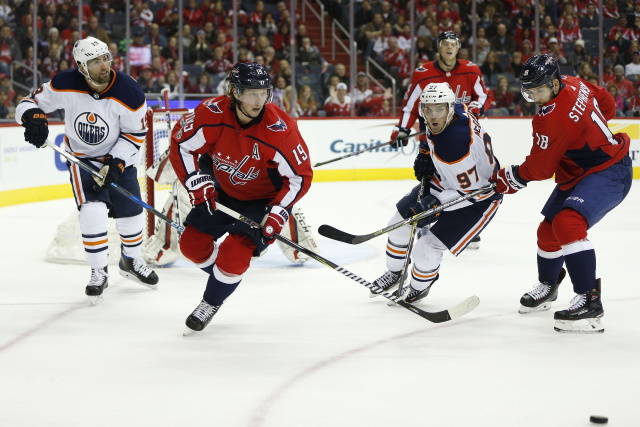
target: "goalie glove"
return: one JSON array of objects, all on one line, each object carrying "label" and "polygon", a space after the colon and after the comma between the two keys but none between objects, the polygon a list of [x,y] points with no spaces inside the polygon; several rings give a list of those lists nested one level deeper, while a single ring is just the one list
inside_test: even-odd
[{"label": "goalie glove", "polygon": [[203,172],[199,170],[190,174],[186,179],[184,185],[189,193],[189,198],[191,203],[194,208],[206,211],[212,216],[216,207],[215,197],[216,193],[211,175],[203,173]]},{"label": "goalie glove", "polygon": [[493,174],[489,179],[490,182],[495,182],[496,184],[495,191],[502,194],[513,194],[527,186],[527,181],[521,178],[518,173],[519,166],[515,165],[510,165]]},{"label": "goalie glove", "polygon": [[398,126],[394,126],[390,139],[392,141],[391,146],[394,148],[400,148],[406,146],[408,143],[408,137],[410,133],[410,129]]},{"label": "goalie glove", "polygon": [[108,155],[104,158],[103,165],[99,172],[102,178],[93,175],[93,178],[97,184],[101,187],[109,186],[117,181],[124,171],[125,167],[125,162],[119,158],[115,158],[110,155]]},{"label": "goalie glove", "polygon": [[25,128],[24,137],[26,141],[38,148],[41,148],[45,143],[49,135],[48,122],[46,115],[42,109],[38,108],[31,108],[33,109],[26,110],[22,117],[23,127]]}]

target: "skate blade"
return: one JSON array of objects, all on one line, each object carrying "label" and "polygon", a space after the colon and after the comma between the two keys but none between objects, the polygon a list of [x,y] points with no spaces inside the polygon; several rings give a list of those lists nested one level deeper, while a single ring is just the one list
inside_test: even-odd
[{"label": "skate blade", "polygon": [[466,249],[477,250],[480,248],[479,242],[472,242],[467,245]]},{"label": "skate blade", "polygon": [[101,295],[97,295],[95,296],[88,296],[89,300],[91,306],[94,306],[98,304],[103,300],[103,296]]},{"label": "skate blade", "polygon": [[193,330],[188,327],[183,331],[183,336],[185,337],[197,332],[198,331]]},{"label": "skate blade", "polygon": [[150,289],[157,290],[159,285],[155,284],[148,284],[143,282],[134,275],[129,273],[122,270],[120,270],[120,275],[132,281],[137,283]]},{"label": "skate blade", "polygon": [[[588,334],[603,333],[604,329],[600,318],[591,318],[593,319],[584,319],[575,321],[565,320],[557,320],[554,327],[554,330],[561,333],[569,333]],[[586,326],[584,323],[576,325],[576,322],[583,322],[581,321],[586,320]]]},{"label": "skate blade", "polygon": [[519,314],[527,314],[549,310],[552,306],[552,302],[550,301],[545,303],[544,303],[539,306],[535,307],[528,307],[521,305],[520,309],[518,311]]}]

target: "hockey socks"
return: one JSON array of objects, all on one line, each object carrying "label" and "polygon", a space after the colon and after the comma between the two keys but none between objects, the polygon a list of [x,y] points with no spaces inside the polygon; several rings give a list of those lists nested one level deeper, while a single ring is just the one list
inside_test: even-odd
[{"label": "hockey socks", "polygon": [[557,282],[565,260],[562,251],[550,252],[543,251],[542,249],[538,249],[537,255],[538,279],[540,283],[546,283],[554,286]]},{"label": "hockey socks", "polygon": [[203,299],[212,306],[220,306],[226,299],[229,296],[236,290],[242,279],[243,275],[231,277],[222,274],[218,267],[214,265],[212,272],[207,282],[207,286],[203,296]]},{"label": "hockey socks", "polygon": [[596,260],[595,251],[590,241],[586,240],[581,240],[562,247],[562,250],[567,270],[573,284],[575,294],[585,294],[590,290],[594,289],[596,274]]}]

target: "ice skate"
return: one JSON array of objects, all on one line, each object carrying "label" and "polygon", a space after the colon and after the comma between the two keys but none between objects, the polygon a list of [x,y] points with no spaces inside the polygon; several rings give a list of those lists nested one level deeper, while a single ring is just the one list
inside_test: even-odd
[{"label": "ice skate", "polygon": [[481,240],[480,236],[478,235],[474,237],[468,245],[467,248],[468,249],[476,250],[479,249],[479,244]]},{"label": "ice skate", "polygon": [[378,291],[371,290],[369,297],[373,298],[377,296],[381,293],[391,290],[397,286],[400,280],[401,272],[399,271],[397,272],[387,271],[372,283],[382,289]]},{"label": "ice skate", "polygon": [[89,301],[92,306],[96,305],[103,300],[103,296],[102,296],[104,289],[108,287],[108,266],[97,269],[92,269],[91,278],[89,283],[85,289],[85,294],[89,297]]},{"label": "ice skate", "polygon": [[519,312],[521,314],[526,314],[539,311],[545,311],[550,309],[553,301],[557,300],[557,292],[560,284],[566,275],[566,271],[562,267],[557,281],[555,285],[550,285],[545,282],[539,282],[533,290],[523,295],[520,301],[521,305]]},{"label": "ice skate", "polygon": [[419,301],[427,297],[433,284],[439,279],[439,273],[429,284],[429,286],[423,290],[418,290],[414,289],[411,285],[405,286],[402,291],[401,299],[408,303],[414,303]]},{"label": "ice skate", "polygon": [[185,323],[187,327],[182,336],[186,336],[194,332],[202,331],[209,323],[221,306],[213,306],[209,304],[203,299],[193,312],[188,317]]},{"label": "ice skate", "polygon": [[141,284],[151,289],[157,289],[157,284],[159,280],[158,276],[152,269],[148,267],[145,261],[141,257],[131,258],[123,256],[121,258],[119,263],[120,273],[124,277]]},{"label": "ice skate", "polygon": [[600,279],[596,279],[596,289],[588,291],[586,294],[577,294],[571,301],[571,305],[568,309],[555,312],[553,317],[556,321],[554,328],[555,331],[563,333],[582,333],[586,334],[601,333],[605,332],[601,322],[604,312],[601,300],[601,294]]}]

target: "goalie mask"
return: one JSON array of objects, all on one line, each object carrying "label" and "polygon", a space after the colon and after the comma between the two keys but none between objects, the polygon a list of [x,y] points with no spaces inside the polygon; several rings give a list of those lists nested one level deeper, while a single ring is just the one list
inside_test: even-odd
[{"label": "goalie mask", "polygon": [[90,75],[90,71],[99,69],[103,62],[108,62],[110,67],[112,57],[107,45],[107,44],[94,37],[87,37],[87,38],[76,41],[72,52],[75,60],[77,62],[79,71],[92,83],[96,85],[101,84],[94,81]]},{"label": "goalie mask", "polygon": [[437,134],[443,131],[453,118],[455,102],[455,95],[447,82],[442,83],[431,83],[426,86],[420,96],[420,115],[424,120],[431,133]]}]

